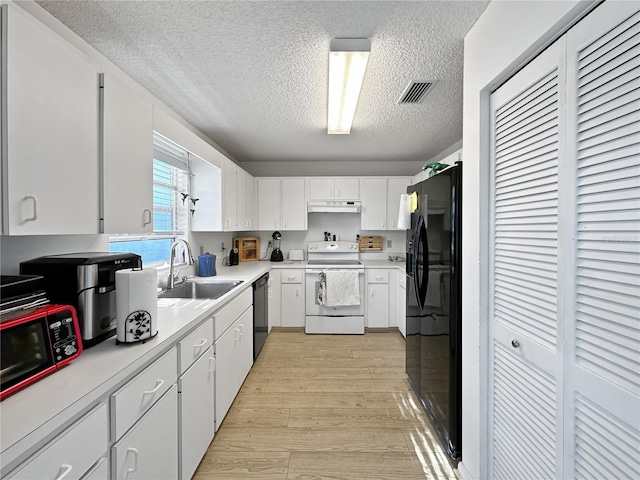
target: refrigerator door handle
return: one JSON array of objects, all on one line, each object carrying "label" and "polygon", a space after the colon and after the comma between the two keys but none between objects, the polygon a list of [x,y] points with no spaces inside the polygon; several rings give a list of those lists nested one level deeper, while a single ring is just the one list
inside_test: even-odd
[{"label": "refrigerator door handle", "polygon": [[[424,217],[420,217],[416,229],[415,243],[416,247],[414,278],[418,300],[418,304],[421,310],[423,310],[425,306],[428,280],[428,249],[427,234]],[[422,266],[420,273],[418,266],[419,262]]]}]

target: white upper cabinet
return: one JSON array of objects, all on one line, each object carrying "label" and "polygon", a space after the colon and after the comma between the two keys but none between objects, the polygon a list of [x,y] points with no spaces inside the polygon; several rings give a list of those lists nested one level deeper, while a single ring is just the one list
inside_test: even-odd
[{"label": "white upper cabinet", "polygon": [[400,196],[406,193],[407,187],[411,185],[411,178],[407,177],[399,177],[397,178],[391,178],[387,179],[387,198],[386,209],[387,213],[386,228],[388,230],[396,230],[397,228],[400,204]]},{"label": "white upper cabinet", "polygon": [[[223,171],[224,213],[224,231],[245,231],[254,229],[255,202],[254,191],[254,178],[247,172],[231,161],[225,158]],[[250,188],[251,194],[247,194]]]},{"label": "white upper cabinet", "polygon": [[305,182],[304,178],[282,178],[282,230],[307,230],[307,214],[305,196]]},{"label": "white upper cabinet", "polygon": [[102,185],[103,189],[102,208],[102,233],[148,233],[153,231],[152,213],[153,205],[153,105],[111,75],[105,74],[103,79],[102,96],[102,137],[103,143],[102,156]]},{"label": "white upper cabinet", "polygon": [[189,159],[190,170],[193,175],[191,179],[191,189],[192,195],[197,201],[194,207],[195,211],[191,218],[191,231],[222,231],[222,169],[210,160],[219,157],[222,163],[222,155],[211,147],[210,155],[206,160],[195,155],[190,154]]},{"label": "white upper cabinet", "polygon": [[364,178],[361,180],[362,188],[362,197],[361,230],[385,230],[387,215],[386,209],[387,203],[387,180],[384,178]]},{"label": "white upper cabinet", "polygon": [[309,200],[357,200],[360,198],[359,183],[359,178],[355,177],[335,178],[314,177],[309,179]]},{"label": "white upper cabinet", "polygon": [[239,167],[233,162],[227,159],[224,160],[223,175],[223,191],[224,231],[238,231],[237,201],[237,179]]},{"label": "white upper cabinet", "polygon": [[2,116],[5,124],[2,129],[2,195],[3,235],[68,234],[96,234],[99,226],[98,130],[98,69],[85,55],[13,4],[2,5],[2,35],[3,41],[2,70],[7,74],[3,76],[2,91]]},{"label": "white upper cabinet", "polygon": [[247,172],[245,172],[246,184],[246,215],[245,215],[247,230],[257,230],[258,226],[257,213],[257,179]]},{"label": "white upper cabinet", "polygon": [[266,231],[281,229],[281,182],[280,178],[257,178],[258,194],[258,229]]}]

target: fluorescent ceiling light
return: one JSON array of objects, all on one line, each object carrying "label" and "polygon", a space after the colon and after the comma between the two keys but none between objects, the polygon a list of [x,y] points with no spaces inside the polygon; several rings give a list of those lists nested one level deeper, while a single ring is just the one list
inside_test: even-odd
[{"label": "fluorescent ceiling light", "polygon": [[328,134],[349,134],[350,132],[370,52],[370,39],[333,39],[330,44],[328,104]]}]

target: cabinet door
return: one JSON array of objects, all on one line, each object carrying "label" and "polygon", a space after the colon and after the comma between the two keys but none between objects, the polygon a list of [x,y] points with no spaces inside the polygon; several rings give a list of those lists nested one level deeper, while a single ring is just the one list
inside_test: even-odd
[{"label": "cabinet door", "polygon": [[301,283],[284,283],[281,285],[282,311],[282,320],[281,322],[283,327],[303,327],[305,324],[305,308],[303,284]]},{"label": "cabinet door", "polygon": [[360,199],[360,191],[359,178],[355,177],[350,178],[336,178],[334,185],[334,198],[337,200],[356,200]]},{"label": "cabinet door", "polygon": [[384,178],[363,178],[362,183],[362,197],[361,230],[382,230],[386,229],[386,206],[387,202],[386,187],[387,180]]},{"label": "cabinet door", "polygon": [[407,188],[410,184],[411,179],[407,177],[403,178],[389,178],[387,181],[387,204],[386,209],[387,213],[386,228],[388,230],[397,230],[397,225],[399,214],[400,200],[400,196],[406,193]]},{"label": "cabinet door", "polygon": [[151,102],[146,100],[109,74],[105,74],[103,81],[103,153],[102,164],[103,170],[102,229],[102,233],[144,233],[153,231],[152,217],[153,203],[153,108]]},{"label": "cabinet door", "polygon": [[6,134],[3,149],[2,168],[6,183],[3,187],[3,233],[10,235],[59,234],[97,234],[99,225],[98,190],[98,71],[86,56],[14,5],[3,5],[3,16],[7,13],[6,34],[6,54],[3,58],[2,70],[6,72]]},{"label": "cabinet door", "polygon": [[253,363],[253,335],[252,331],[253,309],[249,308],[241,315],[239,319],[220,336],[215,344],[216,371],[215,380],[215,408],[216,430],[219,428]]},{"label": "cabinet door", "polygon": [[259,230],[270,231],[281,229],[280,209],[281,203],[281,182],[279,178],[258,178],[258,224]]},{"label": "cabinet door", "polygon": [[325,200],[334,198],[334,179],[330,178],[309,178],[309,200]]},{"label": "cabinet door", "polygon": [[257,186],[256,179],[248,173],[246,175],[246,208],[247,230],[257,230],[258,226],[257,219]]},{"label": "cabinet door", "polygon": [[282,230],[307,230],[307,213],[305,197],[305,182],[303,178],[282,178]]},{"label": "cabinet door", "polygon": [[175,480],[178,476],[178,421],[177,388],[175,383],[167,392],[132,428],[124,437],[111,448],[112,464],[111,475],[114,480]]},{"label": "cabinet door", "polygon": [[371,328],[389,328],[389,297],[388,284],[369,284],[367,287],[367,301],[366,305],[367,317],[367,326]]},{"label": "cabinet door", "polygon": [[236,164],[226,158],[224,161],[223,174],[223,195],[224,203],[223,207],[224,215],[224,231],[238,231],[237,200],[237,186],[238,168]]},{"label": "cabinet door", "polygon": [[206,159],[193,154],[189,153],[189,164],[192,175],[191,180],[191,192],[195,198],[199,199],[195,206],[195,211],[192,215],[190,225],[192,231],[222,231],[223,225],[222,169],[213,162],[224,165],[221,154],[210,147]]},{"label": "cabinet door", "polygon": [[181,479],[187,480],[192,477],[214,436],[215,428],[214,402],[215,374],[215,360],[213,352],[213,345],[182,375],[178,382],[180,422],[180,467]]},{"label": "cabinet door", "polygon": [[272,269],[269,274],[268,305],[268,314],[269,332],[273,326],[280,327],[281,323],[281,272],[277,269]]},{"label": "cabinet door", "polygon": [[237,228],[238,231],[246,231],[249,229],[249,225],[247,213],[247,178],[249,174],[241,168],[237,168],[236,191]]}]

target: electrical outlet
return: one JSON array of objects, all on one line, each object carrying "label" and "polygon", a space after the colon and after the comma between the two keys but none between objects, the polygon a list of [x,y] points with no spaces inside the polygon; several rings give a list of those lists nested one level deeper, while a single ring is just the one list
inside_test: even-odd
[{"label": "electrical outlet", "polygon": [[221,251],[224,251],[225,247],[224,246],[224,242],[221,242]]},{"label": "electrical outlet", "polygon": [[387,248],[391,248],[392,246],[392,240],[388,239],[387,242]]}]

